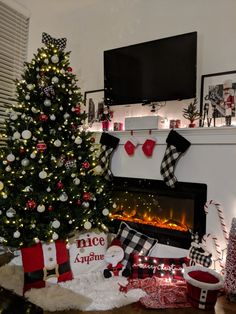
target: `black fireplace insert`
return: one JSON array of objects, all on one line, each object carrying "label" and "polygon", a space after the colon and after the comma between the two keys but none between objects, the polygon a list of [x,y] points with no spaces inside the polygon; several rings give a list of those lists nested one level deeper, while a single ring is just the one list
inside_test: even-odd
[{"label": "black fireplace insert", "polygon": [[129,226],[149,236],[157,239],[159,243],[188,249],[191,241],[191,235],[189,231],[198,232],[201,238],[206,232],[206,216],[204,210],[204,205],[207,199],[207,185],[202,183],[177,182],[176,187],[172,188],[168,187],[163,181],[159,180],[119,177],[113,177],[112,187],[113,209],[111,214],[113,231],[116,232],[121,221],[125,221]]}]

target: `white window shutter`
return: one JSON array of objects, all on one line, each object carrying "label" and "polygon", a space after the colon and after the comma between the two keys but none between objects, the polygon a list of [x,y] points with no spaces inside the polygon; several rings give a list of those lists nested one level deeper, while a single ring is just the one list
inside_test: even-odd
[{"label": "white window shutter", "polygon": [[[2,1],[0,1],[0,134],[4,129],[5,120],[7,117],[7,111],[13,106],[16,95],[15,79],[20,79],[23,72],[23,65],[26,60],[28,39],[29,17],[19,12]],[[4,144],[2,138],[0,138],[0,145]]]}]

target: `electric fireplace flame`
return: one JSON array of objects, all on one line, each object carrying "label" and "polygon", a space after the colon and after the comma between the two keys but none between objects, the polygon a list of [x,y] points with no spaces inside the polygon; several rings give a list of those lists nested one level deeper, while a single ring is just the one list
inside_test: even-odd
[{"label": "electric fireplace flame", "polygon": [[191,200],[187,199],[183,200],[174,200],[174,206],[170,205],[166,200],[161,197],[159,197],[155,194],[142,194],[133,192],[129,192],[116,192],[116,196],[113,198],[114,202],[113,206],[113,210],[110,214],[110,218],[113,219],[153,226],[159,228],[169,229],[174,230],[185,232],[192,228],[193,224],[193,216]]}]

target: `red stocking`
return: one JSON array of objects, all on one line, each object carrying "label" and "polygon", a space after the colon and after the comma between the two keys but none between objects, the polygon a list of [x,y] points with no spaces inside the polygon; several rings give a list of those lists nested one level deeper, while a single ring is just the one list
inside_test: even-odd
[{"label": "red stocking", "polygon": [[135,138],[133,138],[129,139],[125,144],[124,147],[128,155],[130,156],[134,155],[135,150],[136,146],[137,148],[138,142]]},{"label": "red stocking", "polygon": [[148,138],[144,143],[142,146],[142,149],[144,153],[147,157],[151,157],[153,153],[154,148],[156,143],[156,139],[152,138]]}]

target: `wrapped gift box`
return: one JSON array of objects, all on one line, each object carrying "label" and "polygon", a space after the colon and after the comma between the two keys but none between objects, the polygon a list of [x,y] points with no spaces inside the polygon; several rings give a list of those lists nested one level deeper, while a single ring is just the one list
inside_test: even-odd
[{"label": "wrapped gift box", "polygon": [[148,129],[146,130],[155,129],[160,129],[164,128],[164,119],[160,116],[145,116],[141,117],[129,117],[125,118],[125,130],[143,130]]}]

